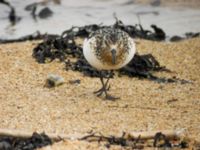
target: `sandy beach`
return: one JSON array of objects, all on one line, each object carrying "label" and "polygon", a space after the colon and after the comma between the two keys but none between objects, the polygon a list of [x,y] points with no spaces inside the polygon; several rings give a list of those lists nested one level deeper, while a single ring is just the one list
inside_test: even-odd
[{"label": "sandy beach", "polygon": [[[113,102],[104,100],[103,98],[97,98],[92,92],[100,87],[100,79],[87,77],[78,72],[68,71],[64,69],[64,64],[57,61],[46,64],[38,64],[32,56],[32,51],[39,41],[4,44],[0,44],[0,104],[1,108],[0,113],[0,128],[18,129],[32,132],[34,131],[43,132],[73,134],[84,134],[92,131],[101,133],[107,135],[118,135],[123,132],[160,130],[171,129],[186,129],[186,137],[200,141],[200,120],[199,116],[200,112],[200,44],[200,38],[195,38],[175,43],[157,42],[142,40],[137,41],[137,51],[141,54],[151,53],[161,64],[172,71],[171,73],[163,72],[159,72],[154,75],[161,77],[175,77],[193,82],[186,84],[175,83],[161,84],[143,79],[116,76],[111,81],[111,94],[121,97],[120,99]],[[52,149],[71,149],[79,147],[78,149],[106,149],[100,145],[77,141],[66,141],[54,145]],[[45,81],[49,73],[53,73],[62,76],[65,80],[65,84],[55,88],[50,89],[44,87]],[[70,84],[69,80],[81,80],[80,84]],[[120,149],[120,147],[113,147],[113,149]]]}]

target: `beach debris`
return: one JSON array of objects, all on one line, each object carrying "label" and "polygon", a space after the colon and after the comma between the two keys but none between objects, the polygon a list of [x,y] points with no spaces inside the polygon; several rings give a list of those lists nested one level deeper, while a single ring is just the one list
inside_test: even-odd
[{"label": "beach debris", "polygon": [[180,36],[176,35],[171,37],[170,40],[172,42],[177,42],[185,39],[189,39],[193,38],[200,37],[200,32],[195,32],[197,33],[192,32],[189,32],[185,33],[185,38],[184,36]]},{"label": "beach debris", "polygon": [[50,8],[46,7],[44,8],[40,11],[38,15],[41,19],[45,19],[52,16],[53,14],[53,12]]},{"label": "beach debris", "polygon": [[16,13],[15,9],[8,1],[4,0],[0,0],[0,3],[7,5],[10,9],[10,12],[8,18],[12,26],[13,25],[14,25],[21,20],[21,17],[17,16]]},{"label": "beach debris", "polygon": [[162,130],[158,131],[160,130],[154,131],[149,131],[133,132],[125,133],[124,137],[125,136],[127,136],[127,137],[136,139],[136,138],[140,137],[140,139],[154,139],[157,134],[161,134],[166,136],[164,137],[168,137],[166,138],[171,139],[179,137],[184,136],[185,132],[185,129],[178,129],[174,130]]},{"label": "beach debris", "polygon": [[80,84],[81,82],[81,80],[79,79],[75,79],[77,80],[69,80],[69,83],[72,84]]},{"label": "beach debris", "polygon": [[[100,76],[99,71],[98,71],[94,68],[84,59],[79,59],[75,62],[67,61],[65,62],[65,66],[66,70],[70,70],[82,72],[84,75],[92,77],[98,77]],[[102,73],[104,77],[108,77],[109,76],[109,72],[107,71],[105,71]],[[112,78],[114,74],[112,74],[111,76]]]},{"label": "beach debris", "polygon": [[[165,40],[166,36],[164,30],[159,27],[156,26],[156,29],[154,24],[152,27],[154,28],[154,32],[144,29],[139,20],[139,24],[133,25],[124,25],[122,21],[117,19],[114,25],[113,26],[122,30],[126,32],[133,38],[139,38],[156,41],[161,41]],[[92,24],[90,25],[83,26],[77,27],[73,27],[63,32],[61,36],[57,35],[56,35],[54,39],[55,41],[58,37],[57,42],[61,41],[63,42],[68,42],[68,40],[74,41],[75,38],[79,37],[83,38],[87,38],[91,32],[93,32],[101,28],[107,27],[109,26],[104,26],[101,24]],[[15,39],[0,39],[0,43],[8,43],[25,41],[29,40],[33,40],[42,39],[45,41],[47,40],[47,36],[51,38],[53,34],[49,34],[45,33],[46,34],[40,34],[40,37],[32,38],[35,34],[34,32],[32,35],[28,35]],[[192,33],[186,33],[185,37],[172,36],[169,41],[175,41],[173,42],[179,41],[180,38],[185,39],[192,38],[200,36],[200,32],[194,33],[190,32]],[[25,9],[32,12],[30,13],[35,21],[37,18],[36,10],[38,5],[42,3],[33,3],[31,4],[26,6]],[[71,42],[71,46],[75,46],[75,44]],[[47,41],[52,43],[54,41]],[[39,30],[38,33],[40,33]],[[139,19],[139,14],[138,17]],[[67,45],[66,43],[64,44]]]},{"label": "beach debris", "polygon": [[51,88],[54,87],[59,86],[65,83],[64,78],[58,75],[54,74],[48,74],[45,85],[45,87]]},{"label": "beach debris", "polygon": [[52,145],[53,143],[58,142],[62,140],[77,140],[82,141],[104,143],[105,147],[110,147],[113,145],[117,145],[123,147],[135,149],[137,148],[141,149],[157,147],[158,148],[187,148],[193,146],[194,148],[199,145],[198,144],[190,145],[191,143],[190,139],[186,139],[184,135],[185,131],[184,129],[172,130],[145,131],[139,132],[125,132],[120,136],[106,136],[101,133],[94,133],[94,132],[87,134],[83,135],[79,134],[72,134],[70,135],[64,134],[44,133],[44,132],[40,134],[35,132],[30,132],[22,131],[14,129],[0,129],[0,146],[5,147],[9,147],[30,150],[48,145]]},{"label": "beach debris", "polygon": [[189,38],[187,39],[191,38],[200,37],[200,32],[195,33],[193,32],[189,32],[185,33],[186,38]]},{"label": "beach debris", "polygon": [[[99,72],[90,65],[88,63],[85,59],[83,55],[83,51],[82,46],[76,43],[76,38],[87,38],[91,32],[93,32],[100,28],[105,28],[108,26],[104,26],[93,24],[92,25],[80,27],[73,27],[70,29],[65,31],[59,36],[55,38],[49,37],[47,36],[45,40],[37,45],[33,50],[33,56],[37,62],[41,63],[45,63],[47,59],[51,61],[55,59],[59,59],[60,61],[65,63],[66,70],[70,70],[82,72],[84,75],[92,77],[98,77],[100,76]],[[179,82],[184,84],[189,82],[189,81],[173,78],[156,77],[152,73],[156,71],[163,71],[170,72],[170,70],[160,65],[154,56],[150,54],[142,55],[136,54],[134,58],[130,62],[128,65],[118,70],[119,76],[126,75],[130,77],[135,77],[144,78],[160,83],[170,83]],[[148,35],[148,38],[152,37],[152,34],[149,35],[149,31],[144,30],[141,25],[139,30],[133,26],[125,26],[120,20],[116,20],[114,27],[119,28],[123,30],[128,33],[132,37],[142,37]],[[103,77],[108,77],[109,73],[105,71]],[[76,58],[76,61],[71,62],[70,58]],[[154,34],[152,39],[156,40],[156,34]],[[110,76],[113,77],[114,74]],[[164,32],[163,35],[164,38]]]},{"label": "beach debris", "polygon": [[26,5],[24,9],[27,11],[32,11],[34,7],[38,5],[40,3],[33,2],[35,3],[28,4],[27,7]]},{"label": "beach debris", "polygon": [[170,39],[171,42],[177,42],[183,40],[184,38],[180,36],[176,35],[174,37],[173,35]]},{"label": "beach debris", "polygon": [[39,2],[34,2],[30,4],[26,5],[24,9],[27,11],[32,11],[35,6],[46,6],[49,2],[53,1],[55,5],[56,4],[61,4],[61,0],[43,0]]},{"label": "beach debris", "polygon": [[26,12],[27,11],[30,11],[31,13],[31,15],[35,21],[37,20],[37,16],[36,12],[38,4],[39,3],[33,3],[28,5],[25,7]]},{"label": "beach debris", "polygon": [[59,35],[53,34],[42,34],[38,31],[32,34],[28,35],[15,39],[10,39],[6,40],[0,39],[0,43],[5,43],[3,44],[7,43],[20,42],[26,41],[39,40],[44,40],[48,38],[49,39],[53,39],[59,37]]},{"label": "beach debris", "polygon": [[43,0],[40,2],[44,5],[48,4],[49,2],[53,2],[55,4],[61,4],[61,0]]},{"label": "beach debris", "polygon": [[[16,39],[4,40],[0,39],[0,43],[4,43],[19,42],[29,40],[44,40],[38,44],[33,50],[32,56],[35,58],[38,63],[43,63],[50,62],[58,58],[60,61],[65,63],[66,70],[70,70],[82,72],[85,75],[92,77],[99,77],[99,74],[97,70],[90,66],[83,56],[83,52],[81,44],[77,44],[76,41],[79,37],[81,39],[88,38],[89,34],[99,29],[109,27],[102,25],[93,24],[79,27],[73,27],[70,29],[64,31],[61,35],[47,34],[42,34],[39,32]],[[143,55],[137,54],[135,56],[128,65],[117,71],[119,72],[119,76],[126,75],[132,77],[144,78],[160,83],[172,83],[177,82],[183,84],[187,83],[191,83],[191,81],[180,79],[175,78],[155,77],[152,73],[156,71],[165,71],[169,72],[171,71],[159,64],[155,57],[150,54]],[[130,25],[124,25],[122,21],[117,18],[116,17],[116,21],[113,26],[122,30],[126,32],[133,38],[141,38],[151,40],[155,40],[159,41],[165,39],[165,34],[162,30],[157,27],[153,26],[155,29],[155,33],[148,30],[143,29],[142,25],[140,24],[134,26]],[[72,58],[76,58],[76,62],[69,60]],[[104,77],[108,76],[109,72],[105,72]]]},{"label": "beach debris", "polygon": [[[53,15],[53,11],[48,7],[47,6],[43,8],[39,11],[40,12],[36,14],[36,9],[37,11],[38,6],[45,5],[46,5],[47,2],[41,1],[43,2],[35,2],[30,4],[25,7],[26,12],[27,11],[28,11],[32,12],[30,13],[32,17],[36,22],[37,20],[38,15],[41,19],[45,19],[51,17]],[[59,3],[54,2],[57,4]]]},{"label": "beach debris", "polygon": [[153,146],[156,147],[160,147],[171,148],[172,147],[171,142],[170,144],[168,137],[167,139],[166,135],[160,132],[156,133],[156,134],[154,138],[154,141]]},{"label": "beach debris", "polygon": [[146,78],[148,78],[150,80],[154,81],[158,83],[173,83],[188,84],[193,84],[193,82],[189,80],[181,79],[174,77],[170,78],[162,77],[157,77],[151,74],[145,74],[147,75]]},{"label": "beach debris", "polygon": [[34,20],[37,21],[37,14],[36,16],[37,5],[35,5],[31,11],[31,15]]},{"label": "beach debris", "polygon": [[149,54],[142,55],[136,54],[129,64],[123,68],[119,70],[120,75],[128,75],[129,77],[133,77],[138,75],[142,77],[147,78],[151,76],[151,71],[168,71],[164,66],[160,66],[159,62],[155,59],[153,55]]},{"label": "beach debris", "polygon": [[[109,147],[112,145],[119,145],[123,147],[130,147],[133,149],[144,149],[148,147],[152,147],[165,148],[169,147],[172,148],[185,148],[189,146],[189,142],[183,141],[182,141],[180,137],[182,136],[183,132],[183,130],[175,130],[177,131],[169,130],[166,130],[162,131],[151,131],[141,132],[123,133],[122,136],[105,136],[101,134],[99,135],[93,133],[89,135],[87,135],[79,139],[80,140],[85,140],[89,142],[106,142],[105,146],[108,147]],[[174,141],[176,141],[176,144],[174,144]],[[185,143],[184,145],[182,144]]]},{"label": "beach debris", "polygon": [[11,6],[10,5],[10,10],[11,8],[9,15],[9,20],[12,26],[13,25],[14,25],[21,20],[21,17],[18,17],[16,14],[15,8]]},{"label": "beach debris", "polygon": [[169,100],[168,99],[167,104],[173,103],[178,101],[178,99],[174,98]]},{"label": "beach debris", "polygon": [[165,40],[166,36],[165,31],[164,33],[163,29],[160,28],[155,25],[151,25],[151,26],[154,30],[155,34],[154,32],[155,35],[154,35],[156,39],[156,40],[160,41]]},{"label": "beach debris", "polygon": [[39,3],[33,2],[35,3],[32,3],[26,6],[25,9],[26,11],[30,11],[30,13],[32,17],[34,20],[35,21],[37,21],[37,17],[38,15],[36,13],[37,8],[40,3],[38,2]]},{"label": "beach debris", "polygon": [[[160,66],[159,62],[150,54],[140,55],[136,54],[129,64],[126,66],[118,70],[118,76],[122,76],[125,75],[131,77],[137,77],[141,79],[143,78],[146,79],[159,83],[175,83],[186,84],[190,84],[193,82],[192,81],[181,79],[175,77],[169,78],[162,77],[158,77],[152,74],[152,72],[157,71],[161,71],[170,72],[170,70],[169,70],[163,66]],[[92,77],[99,77],[99,72],[94,68],[90,66],[86,60],[82,58],[81,60],[81,58],[74,62],[69,61],[71,60],[65,61],[66,70],[70,70],[82,72],[84,75]],[[103,76],[107,78],[109,76],[109,72],[108,71],[104,71],[103,74]],[[114,76],[114,72],[111,76],[112,77]]]},{"label": "beach debris", "polygon": [[3,150],[31,150],[43,147],[47,145],[49,145],[53,144],[52,140],[44,133],[39,134],[35,132],[31,134],[27,138],[16,135],[12,136],[11,137],[9,131],[6,135],[4,130],[3,134],[0,129],[0,149]]}]

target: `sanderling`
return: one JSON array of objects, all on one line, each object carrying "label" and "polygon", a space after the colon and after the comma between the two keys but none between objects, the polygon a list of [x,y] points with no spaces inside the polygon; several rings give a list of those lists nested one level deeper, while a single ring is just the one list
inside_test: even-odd
[{"label": "sanderling", "polygon": [[105,98],[109,100],[113,100],[118,99],[108,94],[107,91],[109,90],[108,83],[110,77],[109,76],[106,82],[104,82],[102,73],[100,73],[104,70],[112,71],[123,67],[129,63],[133,57],[135,53],[136,49],[135,44],[132,38],[125,32],[119,29],[112,27],[107,27],[100,29],[90,34],[88,38],[84,40],[83,47],[83,53],[86,59],[89,63],[92,66],[98,70],[99,70],[100,74],[100,78],[102,85],[102,89],[101,87],[98,91],[94,92],[97,96],[101,96],[104,92],[105,94]]}]

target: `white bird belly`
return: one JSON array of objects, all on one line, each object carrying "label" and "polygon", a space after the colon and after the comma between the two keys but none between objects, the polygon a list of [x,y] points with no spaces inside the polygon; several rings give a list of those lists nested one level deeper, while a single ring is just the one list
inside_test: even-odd
[{"label": "white bird belly", "polygon": [[97,57],[94,49],[92,49],[91,45],[95,43],[95,38],[90,38],[92,39],[85,39],[84,41],[83,48],[83,52],[84,56],[89,63],[90,65],[99,70],[115,70],[123,67],[129,63],[133,57],[135,53],[136,47],[135,49],[135,44],[132,38],[129,38],[129,43],[132,45],[129,45],[131,49],[130,49],[129,53],[124,61],[125,62],[122,62],[116,65],[107,65],[107,64],[100,61]]}]

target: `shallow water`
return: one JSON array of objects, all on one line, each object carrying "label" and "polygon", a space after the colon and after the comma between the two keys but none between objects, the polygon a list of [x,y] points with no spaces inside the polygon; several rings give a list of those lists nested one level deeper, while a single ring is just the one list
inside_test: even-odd
[{"label": "shallow water", "polygon": [[[151,30],[150,25],[155,24],[164,29],[164,30],[168,36],[177,35],[182,35],[187,32],[200,32],[200,10],[195,10],[187,8],[170,8],[147,6],[135,4],[130,1],[122,0],[62,0],[61,5],[56,5],[52,3],[48,3],[48,7],[54,12],[53,16],[47,19],[42,19],[38,18],[37,21],[38,22],[34,21],[29,12],[24,9],[27,5],[37,1],[35,0],[10,0],[11,4],[16,8],[17,15],[22,18],[15,26],[11,26],[9,21],[7,17],[9,14],[10,9],[7,6],[0,4],[0,38],[16,38],[24,35],[31,34],[34,32],[39,31],[43,33],[47,32],[50,33],[55,33],[59,34],[63,31],[73,26],[78,26],[90,24],[98,24],[102,23],[108,25],[114,24],[115,20],[112,14],[116,13],[118,18],[124,22],[125,24],[129,24],[133,25],[138,23],[138,19],[137,15],[139,14],[141,22],[144,28]],[[36,12],[37,14],[44,6],[39,5]]]}]

